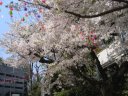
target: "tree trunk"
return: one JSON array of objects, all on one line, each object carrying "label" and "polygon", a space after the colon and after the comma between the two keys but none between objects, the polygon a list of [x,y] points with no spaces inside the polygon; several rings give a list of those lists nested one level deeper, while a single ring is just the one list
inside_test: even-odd
[{"label": "tree trunk", "polygon": [[33,81],[32,83],[33,71],[33,62],[31,62],[30,65],[30,87],[31,91],[33,86],[32,85]]},{"label": "tree trunk", "polygon": [[105,82],[101,85],[101,92],[102,96],[115,96],[113,93],[113,86],[111,82],[110,83],[110,79],[109,81]]}]

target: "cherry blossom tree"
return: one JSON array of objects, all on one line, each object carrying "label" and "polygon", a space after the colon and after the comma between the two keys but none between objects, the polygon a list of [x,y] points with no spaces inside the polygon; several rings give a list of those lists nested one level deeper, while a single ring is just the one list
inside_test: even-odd
[{"label": "cherry blossom tree", "polygon": [[[98,48],[102,48],[103,44],[102,39],[107,37],[110,38],[109,34],[114,32],[116,33],[120,33],[123,31],[127,31],[127,12],[128,4],[127,0],[72,0],[69,1],[65,0],[49,0],[43,1],[35,0],[31,2],[20,0],[20,2],[30,5],[32,5],[27,7],[35,7],[38,9],[43,8],[43,21],[40,20],[29,25],[29,24],[25,25],[20,23],[21,22],[14,22],[14,24],[11,24],[11,30],[5,34],[5,36],[1,41],[1,45],[5,47],[10,52],[27,60],[40,61],[44,60],[45,56],[47,60],[49,58],[54,61],[53,62],[51,61],[52,65],[49,65],[47,74],[51,76],[52,76],[55,71],[65,69],[65,67],[72,66],[80,65],[82,63],[80,62],[88,63],[86,57],[85,59],[85,54],[89,51],[85,48],[89,49],[93,58],[94,63],[97,65],[98,69],[103,80],[105,80],[105,85],[107,76],[98,59],[92,48],[96,47],[95,51],[96,52],[98,53],[96,49]],[[105,94],[103,91],[103,96],[107,96],[108,94],[106,93],[107,88],[104,87]],[[51,71],[51,73],[48,72]],[[55,66],[57,67],[52,67]]]}]

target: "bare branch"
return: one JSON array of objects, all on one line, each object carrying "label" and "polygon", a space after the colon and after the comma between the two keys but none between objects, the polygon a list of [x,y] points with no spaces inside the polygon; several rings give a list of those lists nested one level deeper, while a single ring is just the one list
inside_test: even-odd
[{"label": "bare branch", "polygon": [[[78,13],[72,12],[73,11],[64,10],[64,12],[75,16],[81,18],[93,18],[106,15],[114,12],[122,10],[128,8],[128,4],[127,5],[121,6],[116,7],[107,11],[102,12],[98,14],[90,15],[82,15]],[[46,4],[39,4],[41,3],[36,4],[29,2],[23,0],[23,2],[25,2],[29,4],[35,5],[36,6],[40,6],[50,10],[54,8]],[[123,2],[128,3],[128,2],[128,1],[122,0],[112,0],[114,1]],[[59,9],[55,8],[53,9],[57,10]]]},{"label": "bare branch", "polygon": [[128,4],[128,1],[124,0],[113,0],[111,1],[116,1],[120,3],[122,3],[120,2],[124,3]]},{"label": "bare branch", "polygon": [[93,18],[106,15],[114,12],[122,10],[128,8],[128,3],[127,5],[118,7],[116,7],[107,11],[97,14],[93,15],[83,15],[69,11],[65,10],[65,13],[68,13],[77,17],[82,18]]}]

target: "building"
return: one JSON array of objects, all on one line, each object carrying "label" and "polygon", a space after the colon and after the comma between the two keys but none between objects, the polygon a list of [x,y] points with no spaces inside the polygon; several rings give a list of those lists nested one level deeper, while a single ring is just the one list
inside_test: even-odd
[{"label": "building", "polygon": [[128,40],[128,37],[127,39],[128,35],[128,34],[124,34],[124,36],[120,35],[115,37],[116,38],[110,45],[106,45],[108,46],[97,55],[102,66],[103,67],[105,68],[106,67],[114,63],[119,63],[123,61],[121,60],[126,61],[128,60],[128,42],[127,44]]},{"label": "building", "polygon": [[27,80],[23,77],[25,77],[24,72],[23,70],[16,68],[11,67],[4,64],[0,64],[0,96],[26,96],[27,88]]}]

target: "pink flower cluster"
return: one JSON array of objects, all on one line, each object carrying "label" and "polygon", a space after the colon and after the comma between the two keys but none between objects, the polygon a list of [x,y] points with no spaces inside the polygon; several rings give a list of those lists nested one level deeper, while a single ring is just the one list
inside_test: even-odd
[{"label": "pink flower cluster", "polygon": [[96,46],[97,45],[96,42],[97,37],[95,33],[93,32],[88,33],[90,34],[83,33],[85,32],[80,32],[81,36],[82,36],[82,40],[85,40],[86,41],[85,45],[87,46],[91,46],[89,45],[93,46],[91,45]]}]

